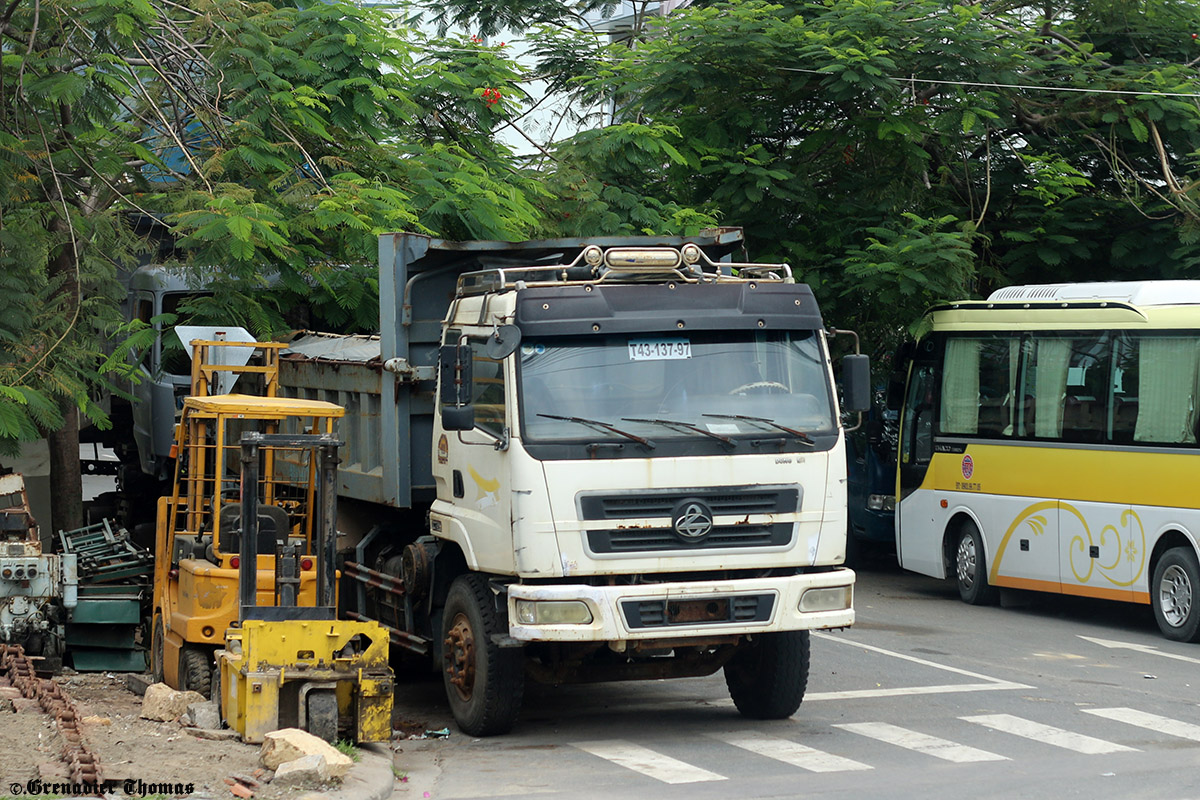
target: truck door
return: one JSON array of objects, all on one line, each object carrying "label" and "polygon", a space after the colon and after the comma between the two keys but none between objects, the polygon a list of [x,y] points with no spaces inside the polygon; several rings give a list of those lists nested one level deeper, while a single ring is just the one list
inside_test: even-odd
[{"label": "truck door", "polygon": [[470,549],[479,564],[495,570],[498,566],[513,564],[510,476],[506,447],[510,427],[507,386],[509,382],[504,361],[491,358],[486,351],[486,338],[469,336],[466,341],[472,353],[471,402],[475,410],[475,424],[472,430],[439,432],[434,468],[437,486],[438,500],[453,506],[452,514],[463,535],[469,532]]}]

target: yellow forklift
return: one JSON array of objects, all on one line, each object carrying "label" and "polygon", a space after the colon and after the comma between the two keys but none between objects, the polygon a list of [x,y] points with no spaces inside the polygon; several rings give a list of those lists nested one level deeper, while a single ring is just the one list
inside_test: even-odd
[{"label": "yellow forklift", "polygon": [[[342,444],[331,435],[300,435],[245,433],[242,438],[242,475],[240,509],[240,550],[243,563],[250,561],[267,517],[253,510],[271,483],[260,476],[277,449],[308,453],[319,479],[311,550],[305,551],[298,542],[276,548],[272,604],[263,604],[263,584],[247,571],[240,573],[238,588],[239,621],[227,630],[225,648],[217,652],[218,688],[224,719],[248,742],[262,742],[267,732],[286,727],[299,727],[331,742],[344,737],[362,742],[388,740],[392,733],[393,678],[389,663],[389,632],[377,622],[336,620],[336,484],[337,448]],[[315,604],[298,606],[307,551],[316,558]]]},{"label": "yellow forklift", "polygon": [[[308,609],[332,605],[317,591],[320,576],[334,582],[333,539],[324,534],[336,524],[336,502],[321,502],[327,493],[336,498],[335,477],[317,468],[320,449],[303,442],[288,446],[276,441],[261,448],[262,464],[249,491],[242,476],[242,437],[247,434],[273,436],[332,435],[335,421],[344,415],[344,408],[327,402],[277,396],[279,343],[193,340],[192,396],[185,398],[175,437],[176,472],[172,494],[158,501],[151,655],[153,677],[177,689],[189,689],[224,700],[212,684],[222,676],[214,664],[217,651],[232,652],[226,633],[240,625],[245,598],[239,592],[243,583],[253,589],[252,605],[262,610],[280,606],[278,573],[284,562],[295,571],[284,582],[287,603],[274,617],[254,620],[260,642],[283,634],[271,632],[311,613]],[[324,738],[336,737],[336,715],[331,728],[327,687],[314,690],[314,714],[298,717],[285,707],[278,717],[300,723],[310,716]],[[286,671],[306,668],[308,651],[327,662],[333,657],[324,647],[305,647],[287,653],[273,652],[272,664]],[[328,632],[351,631],[344,638],[359,643],[344,652],[351,656],[364,639],[382,639],[385,669],[388,635],[363,632],[361,623],[329,619]],[[209,394],[221,383],[217,372],[250,377],[262,394]],[[388,724],[356,729],[352,737],[372,741],[390,738],[391,679],[386,673]],[[238,708],[222,703],[222,715],[232,723],[246,719],[247,700],[240,698]],[[221,348],[252,348],[258,359],[232,356]],[[349,684],[336,690],[346,698],[355,693]],[[259,711],[250,717],[260,719],[269,716]],[[366,668],[360,652],[355,663]],[[227,677],[226,689],[235,691]]]}]

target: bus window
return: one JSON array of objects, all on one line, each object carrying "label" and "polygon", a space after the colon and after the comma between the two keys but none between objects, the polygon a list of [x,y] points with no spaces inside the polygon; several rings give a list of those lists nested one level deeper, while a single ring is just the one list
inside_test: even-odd
[{"label": "bus window", "polygon": [[1197,394],[1197,371],[1200,341],[1196,336],[1143,336],[1138,337],[1138,412],[1133,437],[1135,442],[1170,444],[1195,444],[1197,440],[1195,399]]},{"label": "bus window", "polygon": [[1023,406],[1021,402],[1014,403],[1020,340],[1015,337],[952,337],[947,340],[945,349],[939,430],[943,434],[1009,436],[1014,434],[1014,407]]},{"label": "bus window", "polygon": [[1035,420],[1033,434],[1036,438],[1059,439],[1073,442],[1098,443],[1105,439],[1107,426],[1109,351],[1109,334],[1041,335],[1033,339],[1028,372],[1036,376],[1036,386],[1026,391],[1035,397]]},{"label": "bus window", "polygon": [[905,464],[926,464],[932,459],[935,366],[929,365],[919,365],[914,367],[910,382],[910,389],[905,405],[903,426],[905,437],[901,453],[901,462]]}]

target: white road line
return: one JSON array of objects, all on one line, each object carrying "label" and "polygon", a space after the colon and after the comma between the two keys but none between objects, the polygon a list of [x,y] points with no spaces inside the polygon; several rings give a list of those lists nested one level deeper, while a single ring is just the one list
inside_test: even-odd
[{"label": "white road line", "polygon": [[872,769],[871,766],[846,758],[828,753],[788,740],[753,732],[713,734],[713,737],[742,749],[813,772],[821,773]]},{"label": "white road line", "polygon": [[1029,688],[1022,685],[1003,682],[995,683],[934,685],[926,686],[883,688],[829,692],[812,692],[805,695],[804,702],[852,699],[875,698],[968,692],[973,692]]},{"label": "white road line", "polygon": [[1095,644],[1112,649],[1125,649],[1191,663],[1200,664],[1200,659],[1160,650],[1154,646],[1109,640],[1078,635],[1078,637]]},{"label": "white road line", "polygon": [[662,782],[670,784],[691,783],[726,780],[726,777],[661,754],[647,748],[622,740],[605,740],[599,741],[573,743],[574,747]]},{"label": "white road line", "polygon": [[871,644],[864,644],[845,637],[814,631],[812,636],[832,642],[836,642],[880,654],[929,667],[979,680],[986,681],[985,684],[951,684],[947,686],[915,686],[885,690],[864,690],[856,692],[827,692],[823,694],[810,694],[803,699],[844,699],[848,697],[894,697],[903,694],[940,694],[946,692],[978,692],[993,691],[999,688],[1034,688],[1025,684],[1017,684],[965,669],[961,669],[892,650],[885,650]]},{"label": "white road line", "polygon": [[1126,723],[1168,735],[1200,742],[1200,726],[1190,723],[1180,721],[1154,714],[1124,707],[1102,709],[1082,709],[1086,713],[1117,721]]},{"label": "white road line", "polygon": [[959,763],[1010,760],[1003,756],[906,729],[886,723],[852,723],[833,726],[943,760]]},{"label": "white road line", "polygon": [[1137,749],[1035,722],[1007,714],[992,714],[960,717],[960,719],[1043,743],[1086,754],[1103,754],[1119,752],[1136,752]]}]

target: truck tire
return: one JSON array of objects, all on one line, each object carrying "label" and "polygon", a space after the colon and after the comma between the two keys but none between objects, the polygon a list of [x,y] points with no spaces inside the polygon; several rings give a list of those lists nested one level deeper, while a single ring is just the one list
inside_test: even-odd
[{"label": "truck tire", "polygon": [[1195,553],[1190,546],[1168,549],[1155,565],[1150,594],[1155,619],[1164,637],[1173,641],[1190,642],[1200,641],[1200,566]]},{"label": "truck tire", "polygon": [[134,526],[130,538],[134,544],[154,552],[156,543],[156,527],[154,523],[140,523]]},{"label": "truck tire", "polygon": [[741,643],[733,657],[724,667],[726,683],[735,705],[743,716],[754,719],[781,719],[789,717],[799,708],[806,691],[810,660],[810,637],[808,631],[787,631],[758,635]]},{"label": "truck tire", "polygon": [[212,658],[207,651],[186,645],[181,651],[180,660],[180,689],[184,691],[195,691],[202,695],[206,700],[211,699]]},{"label": "truck tire", "polygon": [[524,686],[523,653],[520,649],[499,647],[492,639],[493,634],[502,633],[492,593],[485,578],[477,574],[466,574],[455,579],[448,593],[443,615],[443,678],[450,707],[458,727],[467,735],[479,737],[503,734],[511,730],[519,714]]},{"label": "truck tire", "polygon": [[107,519],[115,521],[119,497],[118,493],[110,491],[101,493],[84,503],[84,517],[85,525],[96,525]]}]

